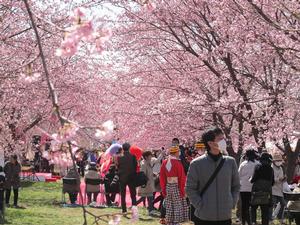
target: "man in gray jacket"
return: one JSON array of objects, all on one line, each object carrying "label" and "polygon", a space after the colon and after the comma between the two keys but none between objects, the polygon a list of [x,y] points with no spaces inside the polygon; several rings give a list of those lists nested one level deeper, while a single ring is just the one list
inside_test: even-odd
[{"label": "man in gray jacket", "polygon": [[[238,199],[240,184],[237,165],[233,157],[223,156],[220,151],[219,143],[224,143],[224,135],[219,132],[220,128],[215,128],[207,131],[202,135],[202,140],[206,148],[207,153],[195,159],[191,162],[187,177],[186,190],[187,195],[191,203],[195,208],[195,216],[200,219],[194,222],[197,225],[231,225],[231,216],[232,210],[235,206]],[[215,178],[205,191],[201,197],[200,194],[202,190],[222,159],[224,157],[224,163],[220,170]]]}]

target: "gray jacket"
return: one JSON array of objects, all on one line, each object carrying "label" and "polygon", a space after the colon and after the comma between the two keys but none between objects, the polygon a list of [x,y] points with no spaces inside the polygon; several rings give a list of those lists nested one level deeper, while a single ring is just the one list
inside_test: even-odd
[{"label": "gray jacket", "polygon": [[186,188],[186,192],[189,199],[195,208],[195,216],[203,220],[212,221],[219,221],[231,219],[232,210],[235,206],[237,202],[239,193],[240,185],[238,170],[235,159],[229,156],[223,156],[225,161],[223,166],[216,177],[201,198],[200,193],[202,189],[210,177],[221,160],[221,158],[216,162],[209,156],[206,154],[200,157],[195,159],[191,162],[187,177]]}]

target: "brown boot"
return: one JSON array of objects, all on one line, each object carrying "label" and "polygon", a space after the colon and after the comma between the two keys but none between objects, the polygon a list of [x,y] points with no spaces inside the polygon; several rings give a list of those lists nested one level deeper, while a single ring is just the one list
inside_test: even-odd
[{"label": "brown boot", "polygon": [[166,220],[163,218],[162,219],[161,218],[159,222],[161,223],[159,224],[166,224]]}]

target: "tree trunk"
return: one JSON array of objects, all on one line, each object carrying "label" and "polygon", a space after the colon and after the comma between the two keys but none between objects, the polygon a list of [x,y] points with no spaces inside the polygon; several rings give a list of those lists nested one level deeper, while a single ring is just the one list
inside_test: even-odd
[{"label": "tree trunk", "polygon": [[287,182],[290,183],[293,181],[295,166],[296,168],[296,161],[299,154],[300,148],[300,139],[298,139],[295,151],[292,151],[292,149],[288,140],[286,139],[284,139],[284,143],[285,151],[287,158],[287,169],[286,167]]}]

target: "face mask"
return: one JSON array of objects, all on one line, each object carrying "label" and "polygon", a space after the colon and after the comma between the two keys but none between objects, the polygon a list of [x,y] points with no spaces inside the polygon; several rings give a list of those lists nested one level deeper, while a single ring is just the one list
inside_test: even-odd
[{"label": "face mask", "polygon": [[224,139],[218,142],[219,150],[222,152],[226,152],[227,150],[227,144],[225,140]]},{"label": "face mask", "polygon": [[280,167],[282,164],[282,162],[274,162],[274,164],[278,167]]}]

